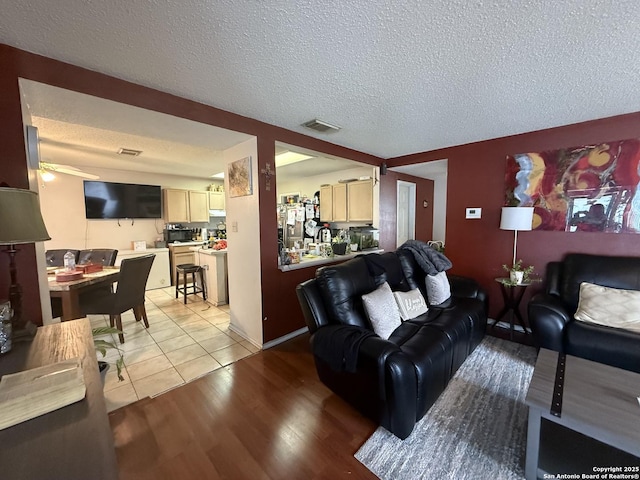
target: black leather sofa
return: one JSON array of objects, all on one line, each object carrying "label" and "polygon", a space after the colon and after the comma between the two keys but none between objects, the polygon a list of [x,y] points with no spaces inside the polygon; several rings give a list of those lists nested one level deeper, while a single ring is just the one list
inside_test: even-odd
[{"label": "black leather sofa", "polygon": [[[461,277],[449,276],[452,292],[452,298],[439,306],[430,306],[427,313],[402,323],[386,341],[374,334],[362,303],[361,296],[372,291],[386,281],[394,291],[407,291],[418,287],[426,300],[425,275],[407,250],[358,256],[341,264],[326,266],[317,270],[315,278],[301,283],[297,288],[298,298],[311,334],[310,341],[318,374],[323,383],[358,410],[401,439],[406,438],[442,392],[458,368],[481,341],[485,333],[487,317],[487,296],[474,280]],[[354,368],[346,368],[340,363],[351,356],[354,361]],[[335,357],[327,359],[327,354]]]},{"label": "black leather sofa", "polygon": [[586,282],[608,287],[629,290],[640,290],[640,258],[578,254],[569,254],[560,262],[552,262],[547,265],[545,291],[533,296],[528,305],[528,316],[535,344],[539,348],[545,348],[640,373],[640,334],[621,329],[578,321],[573,317],[578,308],[580,283]]}]

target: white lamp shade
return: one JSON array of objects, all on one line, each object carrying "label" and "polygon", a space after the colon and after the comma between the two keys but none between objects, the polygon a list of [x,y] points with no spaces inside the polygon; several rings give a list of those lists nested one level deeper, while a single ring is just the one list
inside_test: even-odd
[{"label": "white lamp shade", "polygon": [[504,230],[519,231],[527,231],[532,230],[533,213],[534,207],[502,207],[500,229]]}]

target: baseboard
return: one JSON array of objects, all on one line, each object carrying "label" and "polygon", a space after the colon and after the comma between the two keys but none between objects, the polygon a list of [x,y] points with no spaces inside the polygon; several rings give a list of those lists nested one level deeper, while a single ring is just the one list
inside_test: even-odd
[{"label": "baseboard", "polygon": [[272,347],[303,334],[308,332],[308,328],[304,327],[288,334],[263,344],[262,349],[264,350]]}]

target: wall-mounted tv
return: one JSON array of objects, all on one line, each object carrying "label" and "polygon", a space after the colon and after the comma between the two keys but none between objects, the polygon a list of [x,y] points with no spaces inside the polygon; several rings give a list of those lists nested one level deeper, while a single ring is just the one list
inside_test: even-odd
[{"label": "wall-mounted tv", "polygon": [[156,185],[147,185],[92,181],[84,180],[84,187],[86,219],[157,218],[161,218],[161,187]]}]

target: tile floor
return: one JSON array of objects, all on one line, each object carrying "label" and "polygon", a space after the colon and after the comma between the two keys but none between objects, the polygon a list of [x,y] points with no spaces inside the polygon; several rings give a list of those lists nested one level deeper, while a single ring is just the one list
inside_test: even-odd
[{"label": "tile floor", "polygon": [[[136,322],[131,311],[123,315],[124,344],[120,344],[116,335],[102,337],[118,345],[124,358],[125,367],[123,371],[124,381],[118,382],[114,362],[117,357],[116,350],[109,350],[104,360],[113,364],[108,372],[104,391],[108,412],[149,396],[155,396],[227,365],[258,351],[257,347],[229,329],[229,305],[215,307],[203,301],[201,297],[192,295],[188,297],[188,303],[184,306],[182,298],[175,300],[175,291],[172,287],[147,291],[145,304],[150,328],[146,330],[141,322]],[[108,317],[101,315],[88,315],[93,327],[108,326]]]}]

